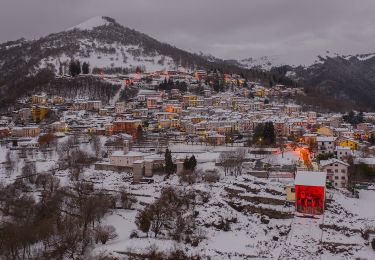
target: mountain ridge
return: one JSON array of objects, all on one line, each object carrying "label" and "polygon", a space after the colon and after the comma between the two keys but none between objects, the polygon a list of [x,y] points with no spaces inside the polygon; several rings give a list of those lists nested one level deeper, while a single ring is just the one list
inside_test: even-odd
[{"label": "mountain ridge", "polygon": [[[245,69],[216,58],[212,59],[180,49],[167,43],[163,43],[145,34],[121,25],[112,18],[106,17],[95,17],[61,32],[53,33],[35,40],[29,40],[21,39],[0,44],[0,94],[3,94],[0,101],[8,100],[10,102],[15,99],[17,95],[26,93],[26,89],[18,90],[21,80],[25,80],[26,76],[33,77],[43,70],[50,70],[56,75],[66,75],[69,71],[69,63],[73,58],[90,64],[91,69],[97,68],[115,71],[134,71],[138,67],[145,71],[172,70],[180,66],[190,69],[220,69],[228,73],[243,74],[247,79],[263,82],[273,81],[284,84],[291,81],[286,77],[273,75],[259,70]],[[9,89],[16,90],[10,93]]]}]

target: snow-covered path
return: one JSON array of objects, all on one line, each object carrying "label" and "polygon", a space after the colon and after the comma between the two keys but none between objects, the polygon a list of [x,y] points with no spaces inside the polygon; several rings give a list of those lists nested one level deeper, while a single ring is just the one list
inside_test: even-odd
[{"label": "snow-covered path", "polygon": [[321,240],[323,232],[319,226],[319,225],[324,223],[324,216],[316,216],[316,218],[310,218],[300,217],[296,215],[294,218],[289,236],[285,245],[278,259],[320,259],[319,248],[319,244]]},{"label": "snow-covered path", "polygon": [[118,101],[120,97],[121,92],[124,90],[125,86],[123,83],[122,83],[120,88],[115,95],[109,102],[109,104],[114,106]]}]

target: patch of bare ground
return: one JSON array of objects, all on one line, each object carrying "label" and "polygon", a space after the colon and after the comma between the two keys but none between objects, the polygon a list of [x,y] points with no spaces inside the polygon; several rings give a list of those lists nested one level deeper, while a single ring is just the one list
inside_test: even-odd
[{"label": "patch of bare ground", "polygon": [[357,251],[363,247],[363,246],[356,244],[349,244],[330,242],[322,242],[321,244],[323,249],[327,250],[331,253],[334,254],[347,253],[351,255],[352,253],[349,252]]},{"label": "patch of bare ground", "polygon": [[275,219],[289,219],[294,217],[294,214],[290,212],[284,212],[272,209],[265,208],[259,207],[252,205],[244,205],[230,201],[226,201],[227,204],[234,209],[239,212],[241,212],[245,214],[256,214],[264,215],[270,218]]}]

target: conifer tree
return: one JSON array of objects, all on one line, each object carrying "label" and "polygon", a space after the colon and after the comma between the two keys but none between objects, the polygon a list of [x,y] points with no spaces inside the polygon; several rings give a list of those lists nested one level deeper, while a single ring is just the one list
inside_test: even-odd
[{"label": "conifer tree", "polygon": [[175,171],[175,165],[173,163],[171,151],[167,148],[165,152],[165,172],[169,175],[174,173]]},{"label": "conifer tree", "polygon": [[85,74],[89,74],[89,69],[90,71],[89,67],[89,63],[83,62],[82,67],[82,73]]}]

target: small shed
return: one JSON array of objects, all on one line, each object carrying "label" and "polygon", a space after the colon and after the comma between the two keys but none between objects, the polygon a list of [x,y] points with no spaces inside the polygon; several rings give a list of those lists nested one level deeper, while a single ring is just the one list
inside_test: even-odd
[{"label": "small shed", "polygon": [[302,213],[307,214],[318,215],[323,214],[324,210],[325,197],[326,183],[326,172],[298,171],[295,178],[295,185],[296,207],[296,211]]}]

